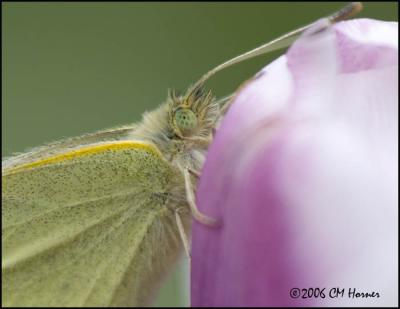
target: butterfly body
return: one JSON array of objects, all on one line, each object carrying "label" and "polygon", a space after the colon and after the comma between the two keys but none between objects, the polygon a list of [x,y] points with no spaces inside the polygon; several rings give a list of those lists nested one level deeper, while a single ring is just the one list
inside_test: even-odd
[{"label": "butterfly body", "polygon": [[[46,305],[84,306],[135,305],[145,304],[156,291],[145,286],[171,266],[181,251],[181,242],[174,215],[179,210],[185,232],[189,233],[190,219],[185,193],[185,185],[182,173],[185,168],[200,170],[203,163],[211,131],[218,119],[217,107],[213,105],[211,96],[198,94],[181,97],[170,96],[167,102],[154,111],[145,114],[141,123],[119,129],[109,130],[51,144],[12,158],[3,162],[3,254],[2,258],[3,278],[3,305],[31,306]],[[193,111],[197,121],[191,130],[179,130],[181,118],[175,121],[173,112],[178,110]],[[46,289],[45,284],[54,288]]]}]

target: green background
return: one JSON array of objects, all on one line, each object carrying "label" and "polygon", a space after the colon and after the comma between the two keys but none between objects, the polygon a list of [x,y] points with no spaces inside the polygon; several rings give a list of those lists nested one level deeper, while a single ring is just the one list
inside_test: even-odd
[{"label": "green background", "polygon": [[[145,110],[150,110],[163,102],[169,87],[182,91],[213,66],[278,36],[330,13],[341,7],[345,3],[290,3],[286,2],[248,3],[132,3],[127,2],[57,3],[6,3],[2,2],[2,155],[6,156],[54,140],[138,121]],[[230,93],[240,84],[281,53],[275,52],[225,70],[208,83],[218,97]],[[187,265],[183,265],[166,284],[156,304],[165,306],[188,304],[188,292]],[[393,21],[398,19],[398,3],[364,3],[364,11],[358,16]]]}]

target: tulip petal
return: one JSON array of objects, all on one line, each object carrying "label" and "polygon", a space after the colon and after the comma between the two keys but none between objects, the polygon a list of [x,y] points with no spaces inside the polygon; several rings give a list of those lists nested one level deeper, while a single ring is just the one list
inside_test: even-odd
[{"label": "tulip petal", "polygon": [[[358,19],[339,23],[323,32],[305,35],[294,44],[286,54],[269,65],[241,89],[223,122],[209,150],[198,189],[197,202],[201,211],[222,220],[223,225],[219,228],[207,227],[194,221],[192,247],[191,300],[193,306],[276,306],[339,305],[356,306],[397,305],[398,221],[397,165],[398,147],[397,136],[398,124],[398,59],[397,24],[366,19]],[[379,297],[355,297],[357,292],[368,293],[379,293]],[[331,297],[336,288],[345,289],[342,297]],[[310,297],[302,298],[302,289],[312,288]],[[315,295],[315,288],[323,289],[324,298]],[[292,288],[299,288],[300,295],[291,294]]]}]

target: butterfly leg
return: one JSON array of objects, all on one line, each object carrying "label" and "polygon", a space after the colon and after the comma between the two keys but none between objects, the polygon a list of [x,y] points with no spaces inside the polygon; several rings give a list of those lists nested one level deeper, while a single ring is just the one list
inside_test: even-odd
[{"label": "butterfly leg", "polygon": [[235,94],[232,94],[223,98],[216,103],[221,106],[220,109],[220,113],[221,115],[225,115],[231,104],[232,102],[233,97],[234,99]]},{"label": "butterfly leg", "polygon": [[199,174],[201,173],[193,169],[189,168],[187,168],[190,173],[194,176],[198,178],[199,178],[201,174]]},{"label": "butterfly leg", "polygon": [[181,218],[179,214],[179,210],[176,210],[175,213],[175,217],[177,225],[179,232],[184,248],[186,254],[190,262],[191,255],[190,257],[190,251],[188,238],[185,232]]},{"label": "butterfly leg", "polygon": [[216,226],[219,224],[218,220],[217,220],[206,215],[200,212],[197,207],[195,203],[195,196],[190,177],[190,173],[188,168],[185,168],[183,172],[185,181],[185,188],[187,201],[194,219],[201,223],[205,225],[212,226]]}]

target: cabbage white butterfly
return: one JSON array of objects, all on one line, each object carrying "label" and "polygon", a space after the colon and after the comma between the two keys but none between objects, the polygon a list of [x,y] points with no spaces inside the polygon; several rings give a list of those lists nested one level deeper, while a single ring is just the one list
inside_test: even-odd
[{"label": "cabbage white butterfly", "polygon": [[[208,72],[180,96],[171,91],[164,105],[144,116],[143,121],[137,124],[108,130],[56,142],[10,158],[3,161],[2,180],[2,272],[2,303],[6,306],[129,306],[146,304],[155,285],[178,255],[182,244],[189,253],[188,237],[191,216],[206,225],[215,226],[218,222],[197,210],[194,197],[194,189],[209,144],[212,140],[213,131],[229,106],[231,96],[217,101],[211,93],[203,91],[203,85],[212,75],[229,66],[258,55],[289,45],[310,26],[306,26],[226,62]],[[328,19],[333,22],[344,18],[360,9],[360,4],[352,4]]]}]

